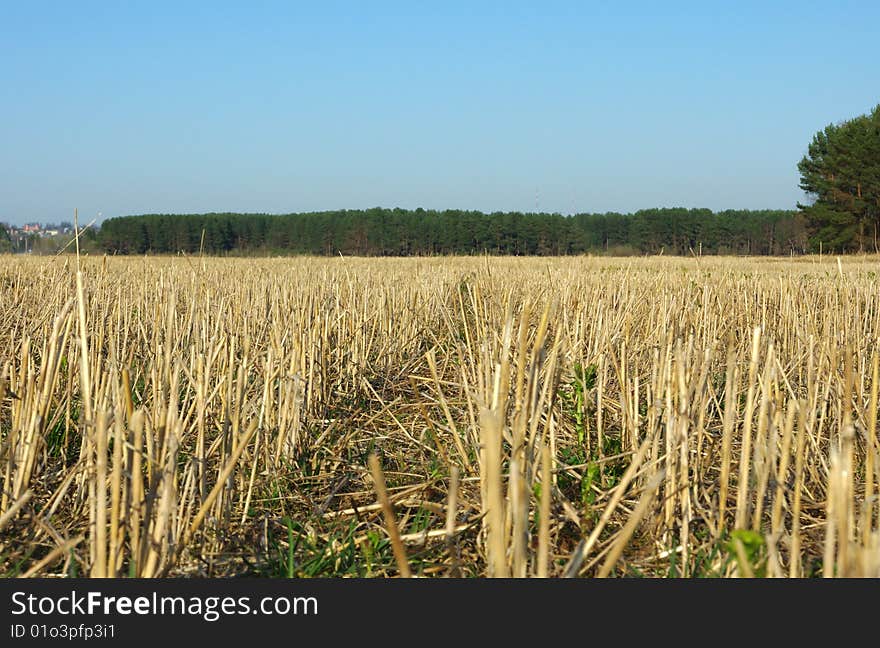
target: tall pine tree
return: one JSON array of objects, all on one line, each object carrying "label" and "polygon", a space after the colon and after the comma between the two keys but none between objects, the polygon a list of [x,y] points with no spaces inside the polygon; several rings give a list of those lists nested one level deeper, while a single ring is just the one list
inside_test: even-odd
[{"label": "tall pine tree", "polygon": [[866,250],[880,251],[880,104],[872,112],[841,123],[830,125],[815,135],[806,155],[798,165],[801,176],[800,187],[815,199],[810,206],[798,205],[805,213],[812,228],[814,246],[823,243],[826,247],[843,251]]}]

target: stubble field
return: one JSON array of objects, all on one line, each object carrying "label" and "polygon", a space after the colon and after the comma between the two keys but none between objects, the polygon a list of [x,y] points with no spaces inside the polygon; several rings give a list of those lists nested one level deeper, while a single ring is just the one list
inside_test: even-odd
[{"label": "stubble field", "polygon": [[82,258],[79,278],[76,257],[0,257],[0,573],[4,576],[401,576],[880,576],[877,419],[880,306],[877,257],[771,259],[677,258],[292,258],[288,259]]}]

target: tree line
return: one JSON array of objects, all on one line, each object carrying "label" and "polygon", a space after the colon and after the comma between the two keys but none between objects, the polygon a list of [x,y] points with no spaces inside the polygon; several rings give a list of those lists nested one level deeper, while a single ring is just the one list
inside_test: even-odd
[{"label": "tree line", "polygon": [[[614,213],[565,215],[544,213],[414,210],[380,208],[271,215],[228,213],[192,214],[152,214],[111,218],[103,223],[96,238],[90,233],[90,244],[113,254],[175,253],[240,254],[292,254],[390,256],[468,254],[534,255],[607,254],[692,254],[777,255],[793,253],[871,251],[880,253],[880,104],[871,113],[828,126],[815,135],[798,167],[801,187],[811,199],[810,205],[797,204],[798,210],[732,210],[713,212],[707,209],[666,208],[641,210],[631,214]],[[0,252],[10,248],[9,234],[0,225]]]},{"label": "tree line", "polygon": [[587,253],[626,254],[733,254],[774,255],[806,252],[809,245],[805,219],[798,212],[782,210],[721,211],[716,213],[706,209],[667,208],[643,210],[630,214],[617,213],[564,215],[545,213],[413,210],[378,208],[363,210],[345,210],[275,215],[224,213],[196,214],[153,214],[110,218],[101,225],[97,242],[107,253],[124,254],[164,253],[249,254],[293,254],[387,256],[467,254],[532,255],[566,255]]},{"label": "tree line", "polygon": [[0,253],[7,253],[12,251],[13,249],[11,238],[8,230],[6,225],[0,222]]}]

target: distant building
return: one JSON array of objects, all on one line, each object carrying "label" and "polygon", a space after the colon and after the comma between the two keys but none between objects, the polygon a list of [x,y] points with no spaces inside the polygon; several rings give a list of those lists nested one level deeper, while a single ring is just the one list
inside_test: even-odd
[{"label": "distant building", "polygon": [[31,223],[23,225],[22,231],[26,232],[39,233],[41,230],[39,223]]}]

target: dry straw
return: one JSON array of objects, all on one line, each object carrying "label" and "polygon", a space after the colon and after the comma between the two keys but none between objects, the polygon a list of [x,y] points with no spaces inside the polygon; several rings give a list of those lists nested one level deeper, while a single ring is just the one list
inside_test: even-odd
[{"label": "dry straw", "polygon": [[6,576],[163,576],[261,574],[307,575],[600,576],[629,575],[880,576],[877,414],[880,377],[880,304],[873,257],[838,260],[638,259],[327,259],[93,258],[78,253],[75,257],[0,257],[0,565]]}]

